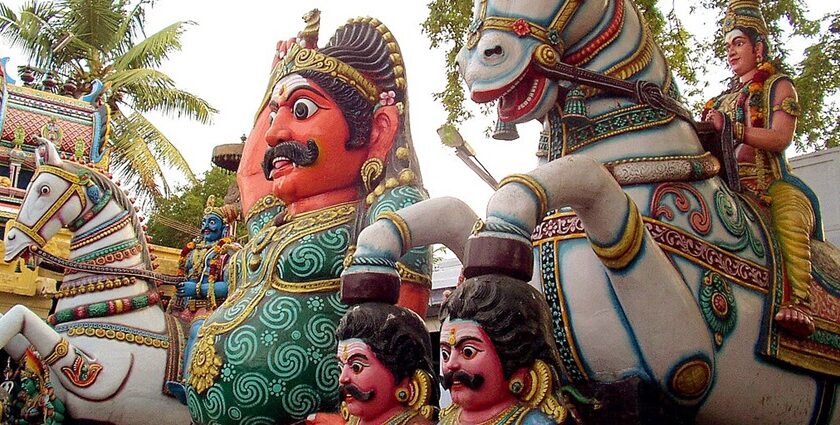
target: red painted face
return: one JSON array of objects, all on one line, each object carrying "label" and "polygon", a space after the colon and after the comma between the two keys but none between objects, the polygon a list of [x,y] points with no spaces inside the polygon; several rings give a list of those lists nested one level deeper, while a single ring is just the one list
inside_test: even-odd
[{"label": "red painted face", "polygon": [[[440,338],[442,367],[445,380],[450,373],[453,377],[450,389],[453,402],[461,406],[465,412],[480,412],[497,405],[502,399],[512,397],[504,376],[502,365],[492,341],[477,323],[470,321],[457,320],[450,322],[448,318],[442,325]],[[467,375],[481,382],[470,384],[465,381]],[[459,379],[460,372],[467,372],[463,379]]]},{"label": "red painted face", "polygon": [[727,62],[734,73],[738,76],[742,76],[757,68],[758,62],[757,58],[758,50],[746,34],[739,30],[733,30],[726,35]]},{"label": "red painted face", "polygon": [[[317,84],[296,74],[292,74],[280,80],[275,87],[269,105],[271,112],[271,124],[265,135],[266,142],[271,148],[283,142],[293,142],[305,150],[310,140],[317,146],[317,158],[309,165],[296,164],[289,158],[276,159],[271,165],[270,173],[273,178],[273,193],[288,205],[306,199],[317,198],[322,195],[329,200],[332,193],[353,190],[358,184],[361,165],[368,158],[368,147],[346,150],[345,145],[349,138],[349,128],[339,106],[330,95]],[[324,201],[324,205],[313,205],[317,208],[328,206],[336,202]]]},{"label": "red painted face", "polygon": [[[347,405],[350,414],[358,417],[366,422],[379,417],[385,413],[402,407],[395,397],[397,387],[393,375],[387,367],[378,360],[375,354],[367,344],[358,339],[347,339],[339,342],[337,355],[341,371],[339,379],[339,383],[342,389],[342,396]],[[357,396],[352,395],[355,391]]]}]

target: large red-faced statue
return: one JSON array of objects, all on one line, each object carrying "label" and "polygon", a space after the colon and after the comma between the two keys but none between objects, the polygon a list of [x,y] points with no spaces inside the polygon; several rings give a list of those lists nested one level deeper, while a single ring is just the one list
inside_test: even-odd
[{"label": "large red-faced statue", "polygon": [[[190,360],[188,406],[195,423],[297,423],[314,412],[338,410],[340,368],[336,359],[336,329],[347,308],[339,294],[339,279],[348,251],[353,249],[359,233],[378,217],[426,198],[408,128],[408,106],[405,71],[400,49],[387,27],[373,18],[359,18],[339,28],[325,47],[317,48],[312,36],[279,44],[276,61],[254,130],[246,144],[238,177],[244,212],[248,210],[250,241],[229,263],[228,280],[235,289],[201,328]],[[392,301],[425,315],[431,290],[429,249],[415,248],[391,262],[399,269],[400,285]],[[265,198],[267,186],[274,198]],[[285,211],[275,215],[280,204]]]}]

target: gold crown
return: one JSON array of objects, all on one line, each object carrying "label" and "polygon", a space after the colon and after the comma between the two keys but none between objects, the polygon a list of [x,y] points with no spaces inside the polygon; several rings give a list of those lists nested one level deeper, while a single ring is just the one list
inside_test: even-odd
[{"label": "gold crown", "polygon": [[210,195],[207,199],[206,204],[204,211],[204,215],[206,216],[210,214],[214,214],[220,217],[225,224],[227,224],[227,218],[223,211],[220,207],[215,207],[215,199],[216,199],[214,195]]},{"label": "gold crown", "polygon": [[355,69],[339,60],[312,49],[305,48],[294,43],[280,62],[275,67],[270,80],[275,83],[284,77],[291,74],[309,70],[333,76],[354,88],[366,97],[371,104],[375,104],[378,99],[378,90],[375,84],[370,81]]},{"label": "gold crown", "polygon": [[[337,78],[359,91],[373,106],[379,102],[380,89],[371,81],[351,66],[335,58],[326,55],[314,49],[307,48],[297,44],[292,44],[281,60],[277,63],[272,71],[267,89],[261,102],[256,118],[268,102],[274,87],[279,80],[291,74],[308,70],[326,74]],[[359,23],[369,25],[381,34],[390,53],[389,58],[393,66],[395,79],[394,83],[397,89],[405,91],[407,87],[405,75],[405,67],[399,46],[388,28],[376,18],[366,17],[357,17],[347,21],[346,26]],[[316,29],[311,29],[309,24],[304,32],[311,36],[317,36]]]},{"label": "gold crown", "polygon": [[725,34],[737,28],[749,28],[754,30],[766,38],[769,34],[768,29],[760,8],[759,0],[730,0],[727,9],[723,24],[723,32]]}]

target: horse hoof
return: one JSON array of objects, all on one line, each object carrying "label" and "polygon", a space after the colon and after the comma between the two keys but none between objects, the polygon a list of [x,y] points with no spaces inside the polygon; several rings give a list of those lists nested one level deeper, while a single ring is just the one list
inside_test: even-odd
[{"label": "horse hoof", "polygon": [[530,244],[526,244],[516,240],[488,236],[470,238],[467,242],[465,252],[465,259],[463,273],[464,277],[468,279],[473,277],[490,274],[502,274],[526,282],[531,281],[533,270],[533,249]]},{"label": "horse hoof", "polygon": [[801,339],[806,338],[815,332],[815,325],[812,316],[803,308],[799,306],[788,305],[781,308],[774,318],[778,326],[794,336]]}]

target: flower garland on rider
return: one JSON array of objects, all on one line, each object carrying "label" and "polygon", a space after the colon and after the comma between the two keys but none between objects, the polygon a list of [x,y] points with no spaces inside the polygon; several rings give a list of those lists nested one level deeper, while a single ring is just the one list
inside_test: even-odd
[{"label": "flower garland on rider", "polygon": [[[214,286],[222,264],[222,257],[221,253],[224,246],[232,243],[232,237],[223,237],[213,244],[211,251],[215,254],[210,260],[208,274],[208,296],[210,300],[210,304],[212,308],[216,308],[215,290]],[[182,250],[179,258],[177,275],[180,277],[185,277],[186,262],[188,257],[197,246],[196,241],[189,241]],[[196,298],[201,298],[201,284],[200,279],[196,283]]]},{"label": "flower garland on rider", "polygon": [[[763,128],[768,111],[764,110],[762,99],[764,94],[766,80],[771,76],[779,72],[771,62],[763,62],[758,65],[757,71],[751,80],[743,84],[740,89],[740,93],[736,103],[736,107],[735,114],[736,124],[742,124],[746,118],[746,106],[749,105],[749,112],[751,127]],[[722,95],[712,99],[705,104],[702,116],[704,119],[712,109],[719,109],[723,99]],[[744,127],[736,125],[735,134],[736,139],[739,143],[743,143]]]}]

